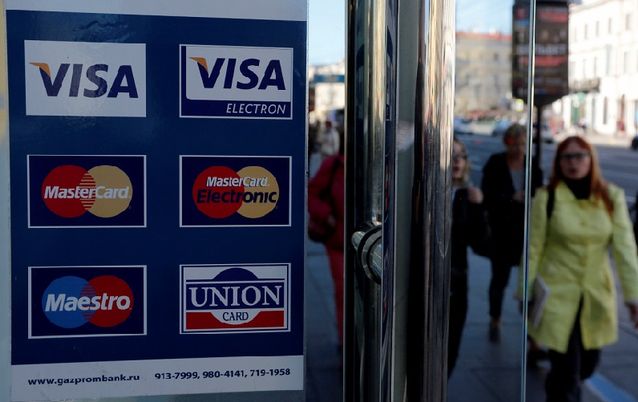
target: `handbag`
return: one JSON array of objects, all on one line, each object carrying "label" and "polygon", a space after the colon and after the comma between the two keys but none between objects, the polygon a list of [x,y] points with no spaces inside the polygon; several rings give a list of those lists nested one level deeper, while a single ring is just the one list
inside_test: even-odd
[{"label": "handbag", "polygon": [[[333,220],[321,220],[314,217],[312,213],[310,213],[308,223],[308,236],[310,240],[320,243],[325,243],[333,234],[336,228],[336,222]],[[331,210],[334,209],[332,200],[331,189],[339,162],[339,161],[336,157],[331,168],[330,178],[327,185],[322,188],[318,194],[319,199],[330,206]],[[335,216],[332,212],[329,216]]]}]

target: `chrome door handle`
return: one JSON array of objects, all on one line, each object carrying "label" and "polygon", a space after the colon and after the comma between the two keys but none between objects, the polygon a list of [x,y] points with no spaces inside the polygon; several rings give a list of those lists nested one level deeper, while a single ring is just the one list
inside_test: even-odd
[{"label": "chrome door handle", "polygon": [[368,277],[377,284],[381,284],[382,273],[383,269],[383,255],[382,234],[381,225],[376,225],[365,231],[358,231],[353,234],[351,240],[356,252],[359,263]]}]

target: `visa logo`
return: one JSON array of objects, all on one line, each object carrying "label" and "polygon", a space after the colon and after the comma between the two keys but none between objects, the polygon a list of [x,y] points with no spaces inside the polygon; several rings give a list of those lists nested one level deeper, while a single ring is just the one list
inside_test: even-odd
[{"label": "visa logo", "polygon": [[293,48],[283,48],[226,46],[180,45],[180,117],[239,118],[267,118],[288,119],[292,118],[293,79]]},{"label": "visa logo", "polygon": [[238,65],[237,58],[231,58],[227,59],[221,58],[216,58],[214,64],[209,74],[208,64],[206,59],[202,57],[191,57],[191,59],[197,63],[199,70],[203,86],[208,89],[214,88],[222,71],[225,70],[223,82],[223,88],[229,89],[234,87],[239,89],[248,90],[256,87],[260,90],[267,89],[270,85],[279,90],[284,90],[286,89],[280,60],[270,60],[267,65],[261,77],[257,75],[254,68],[259,67],[261,62],[259,59],[251,58],[242,61]]},{"label": "visa logo", "polygon": [[[109,89],[107,81],[101,74],[109,72],[109,66],[106,64],[96,64],[87,67],[85,74],[88,81],[94,85],[91,89],[88,84],[84,84],[82,93],[84,97],[93,98],[101,97],[105,94],[110,98],[116,98],[120,93],[124,93],[133,98],[139,97],[131,65],[125,65],[119,66],[117,73]],[[61,64],[53,77],[49,63],[31,62],[30,64],[39,69],[42,80],[47,96],[53,97],[57,97],[68,74],[71,64],[67,63]],[[71,76],[70,74],[69,97],[77,97],[79,96],[84,64],[73,64]]]},{"label": "visa logo", "polygon": [[25,48],[25,88],[27,115],[62,116],[103,116],[146,117],[146,54],[145,44],[41,41],[25,40],[24,44]]}]

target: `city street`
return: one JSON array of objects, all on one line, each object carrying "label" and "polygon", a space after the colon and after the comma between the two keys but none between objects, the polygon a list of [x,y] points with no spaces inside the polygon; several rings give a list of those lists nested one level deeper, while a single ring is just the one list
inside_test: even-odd
[{"label": "city street", "polygon": [[[609,181],[623,188],[629,202],[633,204],[638,188],[638,152],[631,150],[628,146],[596,145],[604,177]],[[501,138],[484,135],[464,135],[459,137],[467,146],[472,166],[472,179],[475,184],[480,185],[482,167],[492,153],[504,150]],[[541,163],[545,180],[549,178],[551,170],[556,144],[543,144]]]},{"label": "city street", "polygon": [[[638,376],[638,364],[630,356],[636,356],[638,349],[638,334],[630,324],[622,300],[619,299],[620,341],[604,349],[601,366],[597,373],[586,385],[585,401],[634,402],[638,399],[638,384],[634,381]],[[638,182],[636,171],[638,164],[638,153],[626,147],[598,144],[597,148],[604,177],[609,181],[624,189],[630,206],[634,205]],[[485,310],[483,293],[488,285],[485,278],[490,276],[478,274],[476,270],[489,269],[489,263],[480,257],[473,257],[470,263],[472,267],[470,298],[478,301],[478,305],[470,307],[463,347],[468,348],[467,342],[477,336],[483,341],[486,323],[485,312],[476,310]],[[504,150],[501,138],[479,135],[466,135],[459,138],[466,143],[472,166],[472,180],[475,184],[480,185],[482,167],[492,153]],[[497,382],[483,380],[492,377],[485,375],[486,368],[480,365],[481,361],[476,359],[460,376],[469,376],[477,381],[482,379],[483,384],[494,391],[494,399],[484,399],[485,401],[496,400],[509,400],[502,397],[502,392],[508,388],[504,379]],[[528,401],[542,401],[542,382],[548,366],[542,366],[537,370],[528,370],[527,382],[527,393]],[[542,164],[545,180],[550,176],[556,144],[543,144]],[[484,341],[479,348],[470,348],[467,353],[477,355],[486,354]],[[509,363],[510,370],[506,370],[516,386],[520,383],[511,371],[512,356],[506,359]],[[457,379],[452,377],[450,396],[452,401],[457,391],[454,386]],[[505,317],[516,328],[519,324],[513,314]],[[513,330],[507,338],[517,338],[517,332]],[[509,291],[513,291],[513,283],[510,279]],[[463,395],[467,395],[465,391],[458,395],[460,402]],[[513,354],[517,351],[515,347],[509,350]],[[478,285],[481,295],[476,295]],[[516,387],[510,386],[512,392],[516,391]],[[464,362],[463,351],[460,360]],[[501,354],[503,349],[505,345],[501,345]],[[499,353],[498,360],[503,357]]]},{"label": "city street", "polygon": [[[513,272],[507,292],[503,318],[503,331],[500,343],[494,344],[488,341],[488,315],[487,290],[489,285],[490,271],[489,260],[470,254],[469,309],[457,367],[449,383],[448,392],[448,402],[510,402],[519,400],[521,385],[520,367],[522,343],[521,328],[522,321],[513,295],[517,274]],[[322,246],[312,242],[307,242],[306,299],[307,369],[306,398],[307,402],[336,402],[340,401],[341,377],[341,366],[336,350],[336,328],[332,295],[332,288],[326,256]],[[600,367],[595,376],[585,384],[582,402],[638,402],[638,364],[635,359],[638,348],[638,334],[629,323],[626,311],[623,306],[620,311],[620,341],[604,349]],[[638,178],[635,173],[638,162],[638,153],[627,148],[597,145],[605,177],[625,189],[631,204],[638,189]],[[473,166],[472,179],[475,184],[480,184],[482,166],[490,155],[503,149],[501,139],[480,135],[466,135],[459,138],[466,143]],[[541,402],[545,401],[543,384],[548,368],[547,362],[541,362],[539,367],[527,370],[526,384],[527,390],[526,397],[528,402]],[[544,145],[543,168],[546,173],[550,171],[555,145]]]}]

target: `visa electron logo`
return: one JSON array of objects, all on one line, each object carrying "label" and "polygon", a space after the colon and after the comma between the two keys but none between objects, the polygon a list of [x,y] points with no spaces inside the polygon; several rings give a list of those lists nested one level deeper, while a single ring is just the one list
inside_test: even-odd
[{"label": "visa electron logo", "polygon": [[254,219],[263,217],[275,209],[278,201],[280,192],[278,183],[275,177],[271,172],[260,166],[248,166],[236,171],[226,166],[211,166],[200,173],[193,184],[192,197],[198,210],[208,217],[219,219],[228,217],[236,213],[244,217]]},{"label": "visa electron logo", "polygon": [[209,46],[181,45],[182,76],[181,81],[181,115],[187,117],[191,116],[202,117],[292,118],[292,102],[293,52],[290,48]]},{"label": "visa electron logo", "polygon": [[255,69],[260,67],[261,60],[254,58],[250,58],[240,61],[239,66],[237,58],[216,58],[212,68],[209,73],[209,69],[207,59],[203,57],[190,57],[190,59],[197,63],[201,78],[204,88],[214,88],[223,68],[225,71],[222,87],[226,89],[235,88],[245,90],[253,89],[257,87],[260,91],[272,86],[278,90],[286,90],[281,64],[279,60],[271,60],[267,61],[267,65],[263,72],[258,76]]},{"label": "visa electron logo", "polygon": [[42,310],[49,321],[60,328],[77,328],[87,323],[91,323],[95,326],[105,328],[117,326],[127,320],[133,310],[135,302],[132,290],[126,282],[114,275],[102,275],[88,281],[76,276],[65,276],[54,280],[46,289],[42,297]]},{"label": "visa electron logo", "polygon": [[119,116],[146,117],[146,65],[144,44],[37,41],[24,41],[25,47],[25,77],[27,115],[84,116]]},{"label": "visa electron logo", "polygon": [[214,332],[268,330],[283,330],[288,328],[288,265],[275,265],[273,266],[209,267],[183,267],[183,280],[184,332]]},{"label": "visa electron logo", "polygon": [[43,181],[41,189],[41,196],[44,203],[49,210],[60,217],[69,218],[79,217],[88,212],[98,217],[109,218],[119,215],[128,208],[133,196],[133,187],[127,174],[118,167],[109,165],[100,165],[87,170],[82,167],[74,165],[61,165],[50,171]]},{"label": "visa electron logo", "polygon": [[[93,88],[87,85],[82,91],[82,96],[89,98],[96,98],[106,95],[110,98],[115,98],[122,93],[127,94],[131,98],[139,98],[131,65],[122,65],[117,69],[117,73],[110,87],[105,79],[97,73],[109,72],[109,66],[106,64],[95,64],[86,67],[86,79],[93,84]],[[42,80],[47,96],[52,97],[57,97],[64,82],[71,65],[68,63],[61,63],[54,77],[48,63],[40,62],[29,63],[39,69]],[[84,64],[73,64],[68,96],[77,98],[80,94],[80,87],[83,77]]]}]

